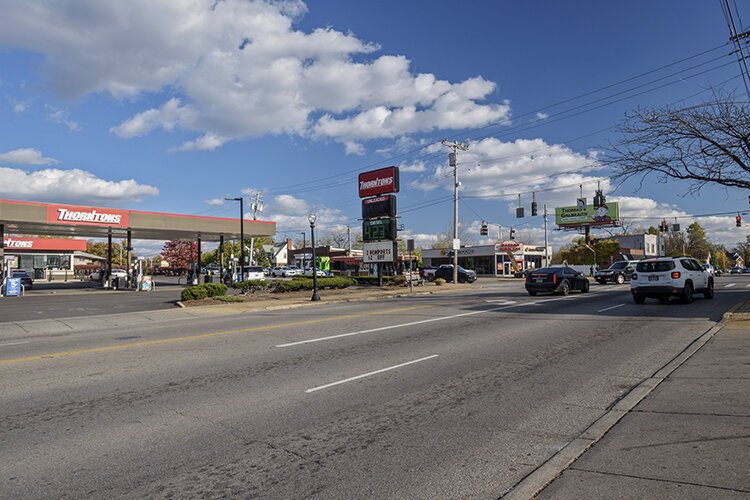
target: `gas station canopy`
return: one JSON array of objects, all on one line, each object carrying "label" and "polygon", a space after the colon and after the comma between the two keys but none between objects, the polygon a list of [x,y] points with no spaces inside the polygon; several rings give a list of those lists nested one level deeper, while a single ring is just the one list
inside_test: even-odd
[{"label": "gas station canopy", "polygon": [[[124,238],[129,235],[137,239],[218,241],[222,239],[239,239],[240,235],[239,217],[232,218],[186,215],[107,208],[6,200],[0,200],[0,227],[4,225],[4,233],[8,233],[95,238],[107,238],[110,234],[116,238]],[[271,236],[275,234],[275,222],[268,221],[244,220],[244,237]]]}]

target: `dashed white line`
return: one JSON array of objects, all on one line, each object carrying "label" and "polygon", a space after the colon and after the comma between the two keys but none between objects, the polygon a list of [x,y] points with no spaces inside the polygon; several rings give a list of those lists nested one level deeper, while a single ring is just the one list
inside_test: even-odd
[{"label": "dashed white line", "polygon": [[750,283],[744,286],[747,288],[750,288]]},{"label": "dashed white line", "polygon": [[617,308],[627,305],[625,303],[621,303],[613,306],[598,310],[597,312],[603,312]]},{"label": "dashed white line", "polygon": [[438,357],[438,354],[433,355],[414,360],[389,367],[377,370],[335,382],[305,390],[306,393],[310,393],[345,383],[360,379],[381,373],[399,368],[431,359]]},{"label": "dashed white line", "polygon": [[21,342],[16,342],[4,343],[0,344],[0,346],[9,346],[18,345],[27,344],[30,342],[28,341],[19,341]]},{"label": "dashed white line", "polygon": [[728,288],[736,286],[736,283],[730,283],[725,285],[725,288]]},{"label": "dashed white line", "polygon": [[[340,334],[317,338],[276,345],[277,348],[283,348],[335,339],[357,335],[405,327],[468,316],[502,310],[517,307],[537,304],[534,302],[524,302],[526,303],[515,304],[464,313],[448,316],[433,318],[411,322],[357,331]],[[560,300],[564,298],[558,299],[549,299],[545,302]]]}]

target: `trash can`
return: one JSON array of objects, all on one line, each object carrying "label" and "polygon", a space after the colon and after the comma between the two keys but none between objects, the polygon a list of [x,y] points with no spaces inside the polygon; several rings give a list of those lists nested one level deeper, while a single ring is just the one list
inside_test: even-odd
[{"label": "trash can", "polygon": [[204,277],[204,283],[213,283],[213,276],[208,274],[207,273]]}]

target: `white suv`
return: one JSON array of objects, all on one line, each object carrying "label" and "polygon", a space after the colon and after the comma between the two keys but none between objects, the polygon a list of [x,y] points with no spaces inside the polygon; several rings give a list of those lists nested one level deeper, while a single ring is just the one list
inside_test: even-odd
[{"label": "white suv", "polygon": [[697,260],[689,257],[674,257],[643,260],[637,264],[636,270],[632,276],[630,286],[634,301],[638,304],[643,304],[646,298],[656,298],[665,303],[673,297],[678,297],[685,303],[692,303],[694,293],[702,293],[706,299],[712,299],[714,295],[714,278],[702,266]]}]

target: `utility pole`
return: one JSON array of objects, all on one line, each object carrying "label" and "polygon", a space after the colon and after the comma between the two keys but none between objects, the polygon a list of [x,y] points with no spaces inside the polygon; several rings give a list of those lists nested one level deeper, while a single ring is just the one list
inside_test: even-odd
[{"label": "utility pole", "polygon": [[[262,212],[263,207],[261,202],[262,196],[260,192],[256,192],[255,199],[254,203],[250,206],[253,212],[253,220],[257,220],[257,216],[258,212]],[[252,266],[254,263],[253,258],[254,242],[254,238],[255,237],[251,238],[250,253],[250,265]]]},{"label": "utility pole", "polygon": [[549,267],[548,246],[548,228],[547,230],[548,219],[547,214],[548,216],[547,207],[544,203],[544,245],[545,249],[544,250],[545,261],[543,267]]},{"label": "utility pole", "polygon": [[440,142],[445,146],[449,147],[453,151],[449,155],[449,166],[453,167],[454,185],[454,209],[453,232],[453,284],[458,284],[458,253],[460,246],[458,239],[458,189],[460,185],[458,180],[457,161],[457,150],[468,151],[468,145],[457,142],[449,142],[446,138]]},{"label": "utility pole", "polygon": [[351,230],[350,226],[347,225],[347,252],[347,256],[351,257],[352,248],[351,245]]}]

